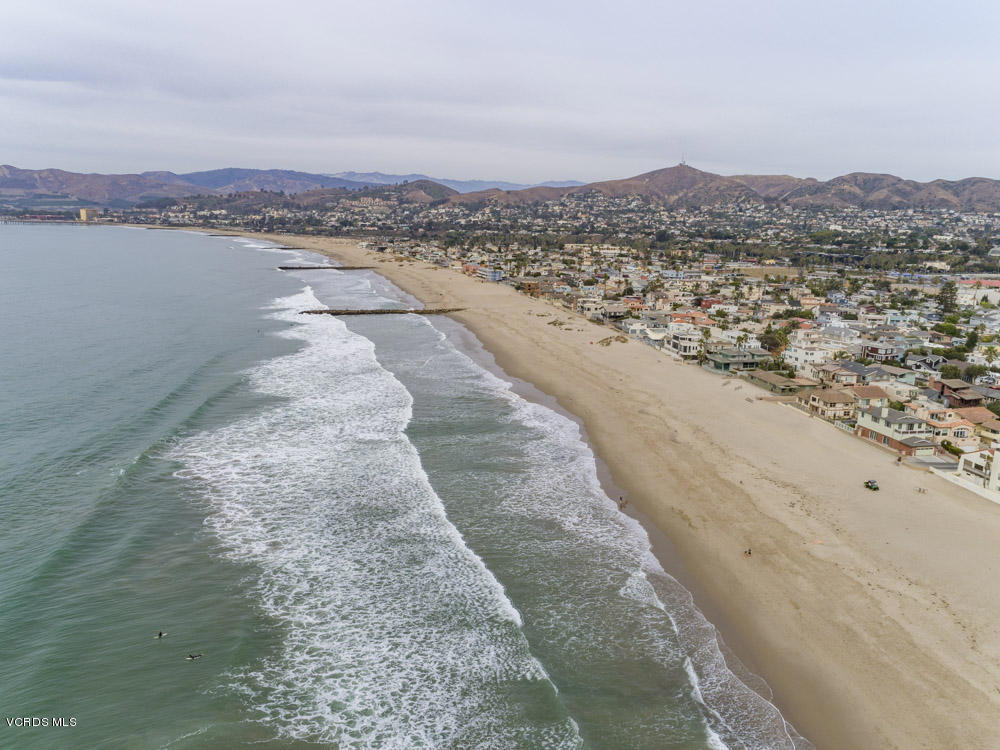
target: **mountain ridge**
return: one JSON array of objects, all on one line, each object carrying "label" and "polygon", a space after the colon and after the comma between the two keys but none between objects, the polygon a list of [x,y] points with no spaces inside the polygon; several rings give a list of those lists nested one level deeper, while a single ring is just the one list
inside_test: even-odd
[{"label": "mountain ridge", "polygon": [[[173,175],[189,184],[218,191],[224,194],[252,190],[268,190],[279,192],[299,193],[314,189],[331,188],[360,189],[370,186],[369,182],[349,180],[338,177],[292,170],[270,169],[265,170],[230,167],[219,169]],[[174,173],[156,173],[169,175]]]},{"label": "mountain ridge", "polygon": [[492,189],[509,190],[518,190],[537,187],[567,187],[578,186],[586,184],[576,180],[550,181],[533,184],[528,184],[494,180],[460,180],[448,178],[437,178],[415,173],[404,175],[375,172],[357,172],[349,171],[334,173],[329,176],[345,179],[387,185],[391,185],[420,180],[432,181],[450,188],[460,193],[479,192]]},{"label": "mountain ridge", "polygon": [[[823,181],[786,175],[718,175],[681,164],[622,179],[600,181],[584,184],[547,184],[508,190],[498,187],[464,192],[451,184],[417,175],[388,175],[381,173],[341,172],[366,180],[288,170],[267,170],[232,168],[186,173],[149,171],[138,174],[85,174],[56,169],[28,170],[0,164],[0,203],[54,195],[111,207],[122,207],[157,198],[179,198],[196,195],[219,196],[258,191],[293,194],[327,191],[327,195],[360,191],[376,193],[387,188],[405,202],[424,203],[443,201],[471,206],[491,204],[523,205],[563,199],[568,196],[597,193],[613,198],[636,196],[670,208],[705,207],[730,203],[791,205],[795,207],[836,208],[855,207],[888,210],[919,209],[945,209],[979,212],[1000,212],[1000,180],[978,177],[955,180],[912,181],[891,174],[854,172]],[[471,183],[494,184],[486,181],[461,181],[467,188]],[[388,182],[400,177],[417,179]]]},{"label": "mountain ridge", "polygon": [[465,194],[452,198],[453,202],[472,205],[490,203],[513,205],[543,202],[577,194],[598,193],[615,198],[633,195],[643,197],[669,207],[702,207],[731,202],[778,203],[799,207],[836,208],[856,207],[887,210],[915,209],[947,209],[986,212],[1000,211],[1000,180],[976,177],[953,181],[941,179],[923,183],[887,174],[854,172],[824,181],[813,178],[799,178],[786,175],[747,175],[725,176],[702,171],[683,163],[628,178],[602,181],[566,188],[532,188],[515,191],[492,190]]}]

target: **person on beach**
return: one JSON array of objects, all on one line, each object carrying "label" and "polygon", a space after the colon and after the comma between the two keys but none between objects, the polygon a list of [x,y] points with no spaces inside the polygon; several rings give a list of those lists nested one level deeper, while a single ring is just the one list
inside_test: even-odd
[{"label": "person on beach", "polygon": [[626,507],[627,503],[627,502],[621,495],[618,502],[618,506],[620,510],[622,510]]}]

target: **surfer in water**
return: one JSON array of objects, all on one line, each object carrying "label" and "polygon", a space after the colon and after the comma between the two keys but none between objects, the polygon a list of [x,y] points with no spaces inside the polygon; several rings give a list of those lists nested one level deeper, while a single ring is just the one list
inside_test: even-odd
[{"label": "surfer in water", "polygon": [[162,639],[164,636],[165,635],[162,630],[159,630],[157,635],[156,638],[158,639]]},{"label": "surfer in water", "polygon": [[192,660],[192,661],[202,657],[204,655],[200,653],[196,655],[190,654],[186,657],[186,660]]}]

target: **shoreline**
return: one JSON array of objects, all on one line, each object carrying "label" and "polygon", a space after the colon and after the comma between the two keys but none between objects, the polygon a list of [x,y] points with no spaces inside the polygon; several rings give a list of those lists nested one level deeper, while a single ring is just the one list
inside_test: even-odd
[{"label": "shoreline", "polygon": [[[763,393],[738,381],[721,379],[633,341],[600,348],[591,342],[611,332],[556,306],[416,260],[397,261],[358,248],[355,240],[232,232],[324,254],[346,265],[376,265],[375,272],[427,305],[467,307],[450,316],[470,330],[507,376],[527,383],[577,420],[597,459],[621,491],[673,548],[680,569],[663,560],[664,568],[693,594],[697,605],[745,667],[768,683],[776,706],[796,729],[819,748],[920,747],[1000,747],[1000,630],[996,625],[1000,594],[995,582],[996,540],[1000,538],[1000,508],[927,473],[894,469],[892,460],[858,440],[777,405],[747,397]],[[860,482],[872,475],[884,483],[878,497],[860,493]],[[741,553],[748,546],[755,550],[751,561]]]},{"label": "shoreline", "polygon": [[[694,604],[715,630],[715,637],[728,667],[745,685],[776,706],[773,691],[764,678],[748,668],[739,655],[741,649],[730,647],[729,640],[739,644],[741,640],[738,630],[728,622],[724,611],[716,610],[709,614],[699,604],[704,598],[699,582],[690,574],[670,539],[649,517],[633,504],[628,504],[621,511],[637,522],[645,532],[650,551],[665,573],[676,581],[691,594]],[[588,433],[584,421],[574,413],[568,410],[553,396],[541,390],[531,382],[512,375],[501,366],[471,328],[447,315],[442,315],[435,325],[460,351],[486,370],[510,384],[512,392],[529,401],[537,403],[569,419],[579,427],[581,439],[593,454],[598,480],[602,489],[609,499],[626,495],[625,491],[615,483],[611,468],[602,458]],[[379,268],[371,268],[379,280],[378,286],[391,287],[391,292],[412,308],[419,308],[424,304],[422,300],[379,272]],[[271,241],[285,249],[309,252],[338,260],[337,256],[315,248],[283,245],[275,235],[270,235],[267,241]],[[261,234],[241,233],[237,235],[256,239],[265,239]],[[782,715],[788,723],[794,725],[782,711]]]},{"label": "shoreline", "polygon": [[[773,692],[762,676],[748,669],[739,655],[741,648],[729,646],[727,637],[740,644],[739,631],[727,621],[725,613],[717,610],[710,615],[698,605],[704,596],[698,581],[690,574],[670,539],[649,517],[634,505],[628,504],[621,511],[636,521],[645,531],[651,552],[666,573],[673,578],[691,594],[696,606],[716,630],[716,639],[729,667],[745,685],[773,704],[774,698]],[[605,494],[613,501],[615,497],[624,496],[626,492],[615,483],[611,469],[598,452],[581,418],[564,408],[555,397],[538,389],[533,383],[514,376],[500,366],[491,352],[485,347],[472,330],[462,324],[445,317],[445,324],[438,320],[435,325],[447,337],[457,339],[460,350],[482,367],[511,385],[511,391],[529,401],[537,403],[571,420],[579,427],[581,439],[592,452],[600,485]],[[412,299],[417,299],[404,290],[399,290]]]},{"label": "shoreline", "polygon": [[[716,639],[730,669],[750,688],[770,702],[774,702],[773,691],[760,674],[750,671],[738,654],[748,649],[730,647],[728,640],[740,645],[741,639],[737,629],[728,622],[724,611],[716,609],[709,615],[698,603],[705,598],[699,583],[687,569],[670,539],[649,517],[634,505],[627,504],[622,512],[634,519],[646,532],[651,552],[668,576],[672,577],[691,594],[696,606],[716,630]],[[532,383],[509,373],[499,364],[491,351],[487,349],[472,329],[446,315],[435,324],[447,338],[451,339],[461,351],[482,367],[511,385],[511,391],[529,401],[537,403],[558,413],[574,422],[580,430],[581,439],[592,452],[599,482],[605,494],[613,501],[615,497],[624,496],[625,491],[615,483],[611,469],[601,456],[589,435],[584,421],[574,413],[563,407],[555,397],[541,390]],[[395,294],[402,295],[404,303],[418,309],[424,302],[373,268],[381,284],[390,286]],[[315,248],[284,246],[288,249],[317,253],[327,257],[336,257]],[[241,236],[256,237],[249,233]]]}]

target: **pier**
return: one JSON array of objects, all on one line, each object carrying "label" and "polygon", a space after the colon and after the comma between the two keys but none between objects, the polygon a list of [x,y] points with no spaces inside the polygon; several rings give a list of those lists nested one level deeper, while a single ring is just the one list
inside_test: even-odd
[{"label": "pier", "polygon": [[432,315],[445,314],[462,311],[467,308],[436,308],[414,309],[321,309],[303,311],[299,314],[344,316],[349,315],[402,315],[410,314],[423,315]]},{"label": "pier", "polygon": [[277,270],[288,271],[325,270],[337,270],[341,271],[352,270],[374,270],[374,266],[279,266]]}]

